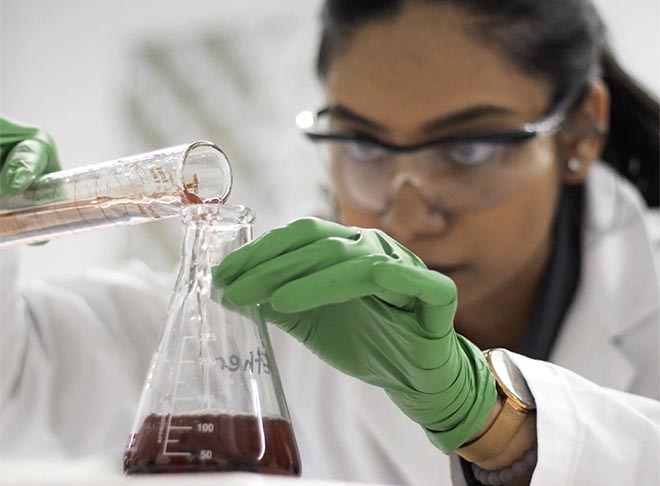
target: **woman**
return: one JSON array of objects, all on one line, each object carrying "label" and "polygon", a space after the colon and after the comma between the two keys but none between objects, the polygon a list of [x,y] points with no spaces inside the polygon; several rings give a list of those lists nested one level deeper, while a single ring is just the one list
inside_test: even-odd
[{"label": "woman", "polygon": [[[460,335],[482,348],[504,347],[532,357],[560,363],[603,385],[658,399],[658,280],[636,193],[598,161],[603,151],[605,159],[639,185],[650,204],[658,204],[658,105],[621,72],[605,47],[603,26],[588,2],[477,1],[434,1],[326,2],[317,68],[328,100],[306,132],[329,158],[337,215],[343,226],[306,219],[269,233],[228,258],[216,272],[216,283],[227,287],[226,297],[236,304],[260,304],[264,317],[280,326],[337,369],[380,387],[409,418],[423,426],[431,442],[447,453],[455,451],[478,466],[462,468],[471,482],[471,472],[488,485],[510,480],[512,464],[534,450],[537,433],[531,412],[512,436],[497,430],[502,397],[495,399],[489,373],[482,373],[483,358]],[[488,430],[501,441],[498,453],[473,450]],[[627,278],[644,278],[643,291],[625,292]],[[612,100],[612,132],[607,136],[610,95]],[[539,426],[539,452],[543,454],[545,435]],[[648,270],[639,274],[630,271],[643,261]],[[615,239],[624,250],[606,249]],[[633,362],[635,377],[625,375]],[[452,337],[452,318],[459,337]],[[600,214],[620,210],[626,215]]]},{"label": "woman", "polygon": [[[262,313],[334,367],[375,387],[347,378],[276,334],[275,347],[307,471],[316,476],[425,485],[449,474],[444,452],[451,455],[453,481],[480,484],[555,484],[647,484],[655,480],[658,445],[658,283],[638,192],[598,161],[600,155],[635,182],[649,202],[657,206],[657,104],[632,86],[604,49],[602,27],[591,5],[580,2],[445,2],[326,2],[318,68],[329,100],[308,133],[329,155],[338,217],[342,225],[308,218],[269,233],[231,256],[214,273],[216,284],[226,287],[226,299],[238,304],[260,303]],[[59,323],[57,332],[45,324],[67,300],[67,313],[82,300],[89,319],[103,324],[86,327],[84,333],[123,332],[132,346],[150,342],[148,322],[159,322],[161,301],[142,279],[124,280],[114,276],[94,285],[66,282],[53,296],[41,287],[25,296],[32,313],[10,305],[12,322],[31,321],[41,334],[16,337],[15,342],[51,342],[64,334],[76,340],[81,328]],[[33,354],[16,352],[9,368],[16,371],[2,425],[20,415],[21,393],[29,397],[23,377],[38,361]],[[106,386],[125,398],[140,385],[146,362],[122,363],[131,382]],[[497,354],[507,370],[486,362],[478,348],[503,347],[577,371],[584,379],[556,365],[511,354]],[[525,386],[496,387],[494,375],[528,382],[531,393],[513,407],[507,393],[525,392]],[[13,153],[3,167],[3,187],[20,190],[29,178],[13,176]],[[67,427],[52,434],[53,441],[83,448]],[[131,307],[141,326],[101,311]],[[88,397],[94,410],[107,410],[107,396]],[[61,392],[53,391],[38,403],[62,403]],[[91,422],[107,429],[120,414]],[[96,362],[106,360],[104,351],[88,351]],[[106,338],[108,355],[120,345]],[[612,123],[607,136],[610,98]]]}]

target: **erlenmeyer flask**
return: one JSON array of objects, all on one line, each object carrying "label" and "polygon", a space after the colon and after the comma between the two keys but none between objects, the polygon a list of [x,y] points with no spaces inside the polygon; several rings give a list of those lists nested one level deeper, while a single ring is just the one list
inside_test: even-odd
[{"label": "erlenmeyer flask", "polygon": [[189,206],[184,212],[185,235],[182,246],[182,263],[159,346],[152,360],[124,460],[124,470],[127,474],[168,472],[245,471],[284,475],[300,475],[299,455],[266,328],[253,306],[233,310],[222,304],[222,291],[212,285],[212,269],[230,252],[252,238],[252,212],[245,207],[212,205]]}]

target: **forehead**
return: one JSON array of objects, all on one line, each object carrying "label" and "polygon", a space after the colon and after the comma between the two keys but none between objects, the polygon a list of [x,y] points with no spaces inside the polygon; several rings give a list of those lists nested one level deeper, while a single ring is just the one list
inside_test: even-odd
[{"label": "forehead", "polygon": [[341,103],[362,114],[384,123],[393,128],[410,128],[405,125],[437,117],[445,113],[457,112],[476,105],[495,105],[509,108],[523,119],[541,114],[547,107],[551,89],[548,83],[528,75],[504,55],[469,30],[476,28],[468,15],[454,7],[415,3],[394,17],[370,22],[359,28],[331,61],[326,80],[326,90],[329,103]]}]

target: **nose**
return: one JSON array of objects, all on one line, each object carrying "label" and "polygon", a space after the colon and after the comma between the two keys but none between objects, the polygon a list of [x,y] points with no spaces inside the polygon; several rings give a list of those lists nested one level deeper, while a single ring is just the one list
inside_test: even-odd
[{"label": "nose", "polygon": [[436,210],[427,203],[420,189],[420,183],[416,175],[411,177],[402,177],[395,180],[388,207],[381,217],[382,229],[404,245],[409,242],[421,237],[438,237],[447,232],[450,227],[450,220],[449,215]]}]

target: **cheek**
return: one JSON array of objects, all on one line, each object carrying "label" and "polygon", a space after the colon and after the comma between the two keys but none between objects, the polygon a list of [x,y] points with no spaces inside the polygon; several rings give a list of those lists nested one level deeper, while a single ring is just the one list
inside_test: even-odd
[{"label": "cheek", "polygon": [[349,226],[356,226],[366,228],[374,228],[379,226],[379,217],[372,212],[361,210],[347,203],[340,197],[335,196],[335,202],[340,223]]},{"label": "cheek", "polygon": [[493,244],[488,260],[494,265],[512,265],[527,258],[539,248],[544,242],[549,240],[551,228],[557,196],[557,186],[554,180],[550,179],[539,180],[520,193],[506,207],[502,208],[502,213],[492,217],[489,227]]},{"label": "cheek", "polygon": [[475,245],[472,252],[475,257],[475,272],[471,282],[465,282],[463,302],[477,298],[505,285],[514,278],[539,263],[538,259],[547,257],[551,242],[551,232],[559,191],[559,182],[555,163],[551,164],[548,170],[510,198],[497,206],[470,216],[465,223],[474,229],[472,241]]}]

